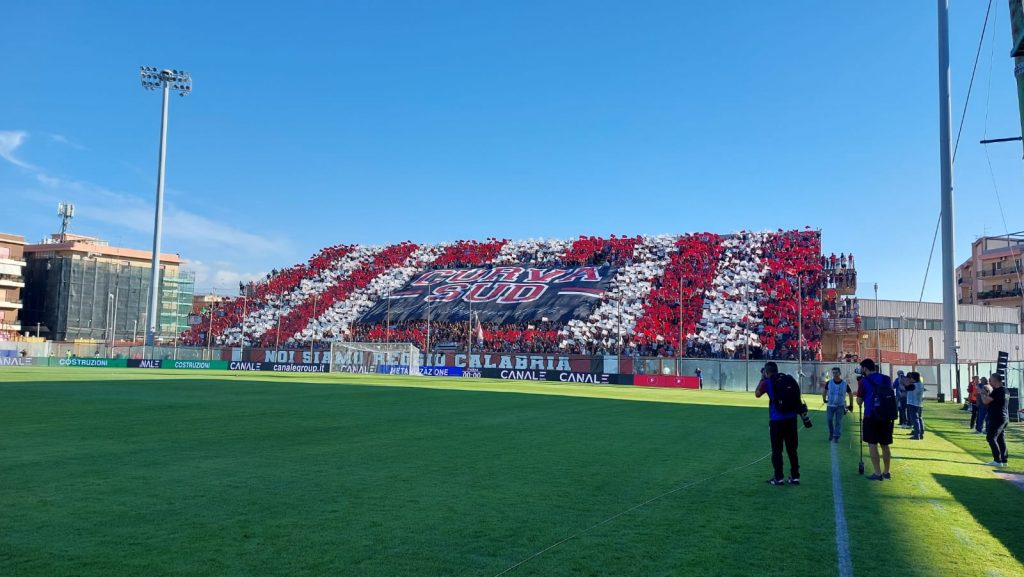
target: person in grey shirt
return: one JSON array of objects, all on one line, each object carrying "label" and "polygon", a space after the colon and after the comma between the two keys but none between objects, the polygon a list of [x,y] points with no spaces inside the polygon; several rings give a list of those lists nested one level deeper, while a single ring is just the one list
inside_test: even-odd
[{"label": "person in grey shirt", "polygon": [[827,406],[827,416],[829,432],[829,440],[838,444],[841,432],[842,419],[847,410],[852,411],[852,392],[847,382],[841,376],[841,369],[835,366],[832,370],[832,378],[825,385],[823,389],[823,400]]},{"label": "person in grey shirt", "polygon": [[907,418],[912,428],[912,434],[910,438],[913,440],[922,440],[924,436],[924,428],[922,415],[923,405],[923,395],[925,388],[920,375],[918,372],[911,372],[906,375],[907,379],[906,390]]}]

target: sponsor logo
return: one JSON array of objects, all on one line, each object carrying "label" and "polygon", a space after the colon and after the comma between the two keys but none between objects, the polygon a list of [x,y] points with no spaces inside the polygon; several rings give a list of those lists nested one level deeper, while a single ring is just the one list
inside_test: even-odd
[{"label": "sponsor logo", "polygon": [[[276,372],[292,372],[315,373],[327,373],[329,366],[325,364],[271,364],[269,370]],[[265,367],[263,370],[267,370]]]},{"label": "sponsor logo", "polygon": [[407,365],[381,365],[377,367],[377,373],[381,374],[402,375],[410,375],[410,367]]},{"label": "sponsor logo", "polygon": [[236,371],[258,371],[262,370],[260,363],[248,362],[236,362],[234,361],[229,363],[229,370]]},{"label": "sponsor logo", "polygon": [[459,377],[464,376],[464,370],[460,367],[438,366],[420,366],[420,374],[424,376],[453,377]]},{"label": "sponsor logo", "polygon": [[0,357],[0,366],[32,366],[34,363],[34,359],[31,357]]},{"label": "sponsor logo", "polygon": [[329,365],[325,364],[308,364],[243,362],[234,361],[229,363],[229,370],[246,371],[288,372],[309,373],[324,373],[329,372]]},{"label": "sponsor logo", "polygon": [[482,369],[480,374],[485,378],[491,378],[521,380],[530,380],[573,383],[611,384],[632,383],[632,375],[626,375],[595,373],[582,373],[567,371],[525,370],[509,369]]},{"label": "sponsor logo", "polygon": [[162,367],[162,361],[153,359],[129,359],[127,362],[127,367],[132,368],[139,368],[158,369]]},{"label": "sponsor logo", "polygon": [[176,369],[212,369],[212,364],[208,361],[174,361],[172,367]]},{"label": "sponsor logo", "polygon": [[335,367],[335,372],[364,374],[373,372],[373,367],[369,367],[364,365],[342,365]]},{"label": "sponsor logo", "polygon": [[95,367],[105,367],[110,366],[109,359],[95,359],[73,358],[65,358],[63,359],[59,359],[58,364],[61,366],[72,366]]},{"label": "sponsor logo", "polygon": [[565,382],[594,383],[609,384],[609,374],[583,373],[561,372],[556,375],[558,381]]},{"label": "sponsor logo", "polygon": [[499,370],[499,378],[503,379],[520,380],[547,380],[547,375],[546,371],[522,370]]}]

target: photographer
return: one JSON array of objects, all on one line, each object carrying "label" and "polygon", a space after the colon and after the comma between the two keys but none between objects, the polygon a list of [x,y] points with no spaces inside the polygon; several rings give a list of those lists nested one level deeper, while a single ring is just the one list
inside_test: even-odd
[{"label": "photographer", "polygon": [[754,392],[757,399],[767,394],[769,398],[769,426],[771,449],[771,459],[774,471],[773,477],[767,481],[770,485],[780,486],[787,484],[783,479],[783,464],[782,451],[785,446],[790,465],[789,484],[800,485],[799,473],[797,411],[781,411],[776,402],[785,386],[794,384],[792,377],[779,373],[776,362],[767,362],[761,370],[762,378]]},{"label": "photographer", "polygon": [[[890,448],[893,439],[894,421],[875,414],[877,408],[875,401],[880,389],[886,387],[895,390],[891,381],[888,376],[878,373],[876,365],[872,359],[864,359],[860,364],[861,372],[864,377],[863,386],[858,395],[858,403],[863,406],[864,410],[862,429],[862,440],[869,445],[870,458],[875,473],[865,478],[869,480],[876,480],[891,479],[890,470],[891,453]],[[880,462],[878,445],[882,446],[881,464]],[[883,470],[879,465],[885,465]]]}]

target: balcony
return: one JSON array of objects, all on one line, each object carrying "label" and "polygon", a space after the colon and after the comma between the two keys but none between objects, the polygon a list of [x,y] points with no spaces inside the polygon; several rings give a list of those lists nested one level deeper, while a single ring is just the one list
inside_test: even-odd
[{"label": "balcony", "polygon": [[860,324],[859,319],[856,320],[852,318],[829,318],[827,319],[823,319],[824,330],[830,332],[843,332],[860,331]]},{"label": "balcony", "polygon": [[26,261],[22,260],[8,258],[0,257],[0,264],[3,264],[15,266],[23,268],[27,266]]},{"label": "balcony", "polygon": [[21,279],[0,277],[0,288],[25,288],[25,283]]},{"label": "balcony", "polygon": [[986,278],[1003,276],[1008,277],[1017,277],[1017,269],[1010,267],[1003,269],[998,269],[994,271],[990,270],[983,270],[975,273],[976,278]]},{"label": "balcony", "polygon": [[988,300],[1019,297],[1024,296],[1024,292],[1021,288],[1006,290],[978,292],[977,296],[978,300]]}]

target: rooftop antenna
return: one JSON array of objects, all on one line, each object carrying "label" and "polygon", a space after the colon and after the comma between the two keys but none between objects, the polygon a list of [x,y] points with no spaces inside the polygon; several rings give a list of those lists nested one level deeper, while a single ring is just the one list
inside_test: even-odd
[{"label": "rooftop antenna", "polygon": [[66,242],[66,235],[70,222],[74,216],[74,210],[75,208],[73,204],[65,202],[59,202],[57,214],[61,217],[61,225],[59,241],[62,243]]}]

